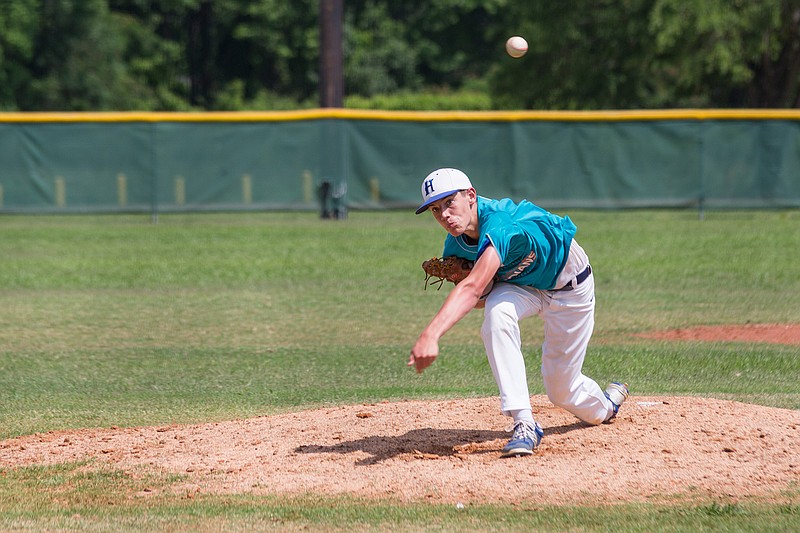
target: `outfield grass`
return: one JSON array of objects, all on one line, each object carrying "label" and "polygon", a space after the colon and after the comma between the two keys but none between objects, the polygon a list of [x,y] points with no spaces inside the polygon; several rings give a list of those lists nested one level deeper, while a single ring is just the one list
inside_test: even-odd
[{"label": "outfield grass", "polygon": [[[404,366],[412,343],[447,293],[424,288],[420,261],[440,252],[443,232],[430,217],[401,212],[354,213],[345,221],[322,221],[313,213],[162,215],[155,226],[147,216],[0,216],[0,439],[34,432],[68,428],[200,422],[254,416],[325,405],[411,398],[437,398],[496,395],[478,333],[481,313],[472,313],[442,340],[442,357],[419,377]],[[579,228],[578,239],[591,256],[597,283],[597,327],[584,369],[597,380],[626,379],[638,395],[703,395],[800,410],[800,348],[793,346],[729,343],[671,343],[633,337],[634,332],[704,324],[800,322],[800,211],[710,212],[701,222],[694,211],[570,211]],[[308,526],[317,529],[434,529],[694,531],[709,523],[726,530],[800,529],[799,508],[752,504],[741,506],[623,506],[611,509],[479,507],[458,513],[447,507],[375,505],[361,502],[264,499],[242,496],[132,501],[119,472],[101,472],[87,481],[74,465],[55,468],[0,471],[0,528],[43,528],[126,529],[261,529]],[[542,324],[533,319],[523,322],[526,350],[536,359]],[[90,498],[95,483],[108,497],[107,505]],[[540,377],[530,373],[531,393],[543,393]]]}]

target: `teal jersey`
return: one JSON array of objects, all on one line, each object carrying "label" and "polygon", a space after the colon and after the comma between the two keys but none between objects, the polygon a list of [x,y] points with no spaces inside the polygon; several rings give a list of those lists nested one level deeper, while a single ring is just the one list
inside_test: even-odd
[{"label": "teal jersey", "polygon": [[443,257],[454,255],[475,261],[489,245],[494,246],[502,262],[496,277],[501,281],[547,290],[554,288],[557,279],[567,260],[570,246],[577,229],[569,217],[559,217],[526,200],[515,203],[509,199],[494,200],[478,196],[477,202],[479,239],[477,243],[473,242],[464,235],[454,237],[448,234],[445,240]]}]

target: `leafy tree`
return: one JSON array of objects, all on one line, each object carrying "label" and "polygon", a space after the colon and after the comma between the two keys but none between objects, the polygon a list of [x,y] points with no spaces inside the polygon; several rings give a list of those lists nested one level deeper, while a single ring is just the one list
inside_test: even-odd
[{"label": "leafy tree", "polygon": [[676,107],[794,107],[800,104],[800,0],[706,0],[695,2],[680,0],[575,0],[571,2],[532,2],[525,5],[512,4],[505,14],[510,26],[529,40],[530,50],[524,60],[502,62],[490,75],[490,87],[496,106],[510,108],[553,109],[653,108]]},{"label": "leafy tree", "polygon": [[636,107],[649,100],[655,91],[650,69],[652,51],[648,26],[648,16],[653,0],[576,0],[569,2],[535,2],[511,5],[505,15],[512,33],[522,35],[529,42],[529,51],[524,58],[503,60],[491,75],[490,86],[496,106],[503,108],[546,109],[595,109]]},{"label": "leafy tree", "polygon": [[35,30],[39,21],[36,15],[35,6],[38,0],[21,0],[17,2],[0,2],[0,110],[17,110],[18,106],[15,96],[30,83],[31,75],[26,66],[32,60],[34,52],[34,40]]},{"label": "leafy tree", "polygon": [[126,65],[120,60],[124,42],[114,30],[115,24],[104,0],[87,0],[80,2],[65,0],[43,0],[38,3],[38,30],[35,35],[31,60],[28,66],[31,78],[28,86],[16,94],[19,108],[25,110],[58,110],[62,109],[81,110],[111,109],[126,108],[129,102],[122,88],[128,83]]},{"label": "leafy tree", "polygon": [[148,1],[128,1],[122,6],[112,0],[111,5],[116,23],[116,28],[126,44],[122,53],[122,60],[126,65],[132,83],[127,89],[133,105],[127,109],[159,110],[172,111],[190,109],[187,69],[183,46],[174,29],[174,21],[181,20],[182,13],[162,12],[151,8]]},{"label": "leafy tree", "polygon": [[297,102],[304,102],[316,97],[318,80],[319,42],[317,17],[318,11],[317,0],[296,0],[289,2],[278,0],[238,0],[228,3],[226,8],[227,28],[220,42],[220,77],[228,84],[227,91],[236,90],[229,84],[237,84],[244,100],[260,99],[264,100],[292,98]]},{"label": "leafy tree", "polygon": [[[344,5],[345,94],[348,105],[401,108],[611,109],[682,107],[795,107],[800,105],[800,0],[573,0],[569,2],[490,0],[347,0]],[[282,109],[316,106],[319,75],[319,0],[17,0],[0,3],[0,110],[169,110]],[[515,33],[529,40],[529,53],[521,59],[510,59],[503,51],[504,40]]]},{"label": "leafy tree", "polygon": [[272,100],[279,100],[278,107],[287,107],[287,100],[294,100],[294,106],[313,95],[316,89],[318,43],[315,1],[307,0],[288,2],[276,0],[183,0],[167,3],[156,0],[111,0],[112,9],[129,17],[127,58],[135,67],[135,74],[158,96],[159,106],[175,109],[180,101],[192,108],[208,109],[243,108],[256,106],[274,107]]},{"label": "leafy tree", "polygon": [[690,3],[677,0],[656,0],[649,21],[656,49],[658,73],[662,84],[674,87],[674,95],[669,104],[678,105],[749,107],[794,107],[800,104],[798,86],[800,74],[800,3],[796,0],[763,0],[756,2],[744,0],[706,0],[702,2]]},{"label": "leafy tree", "polygon": [[482,79],[493,62],[501,54],[502,44],[497,15],[508,2],[504,0],[409,0],[402,2],[386,0],[348,0],[346,4],[345,89],[348,95],[370,96],[398,92],[418,91],[427,88],[447,88],[458,89],[476,79]]},{"label": "leafy tree", "polygon": [[406,24],[391,17],[386,3],[366,2],[361,9],[354,9],[354,5],[346,4],[345,37],[345,67],[346,93],[352,95],[371,96],[394,93],[402,89],[419,90],[425,81],[418,71],[418,53],[416,47],[405,37]]}]

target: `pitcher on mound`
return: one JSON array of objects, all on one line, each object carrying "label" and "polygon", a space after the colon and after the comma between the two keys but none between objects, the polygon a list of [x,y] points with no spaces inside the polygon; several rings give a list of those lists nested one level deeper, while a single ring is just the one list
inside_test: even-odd
[{"label": "pitcher on mound", "polygon": [[412,349],[408,364],[421,373],[439,356],[439,339],[476,306],[485,306],[481,334],[492,371],[499,390],[502,414],[514,418],[513,436],[501,452],[503,457],[531,455],[541,442],[544,432],[532,413],[524,358],[522,353],[519,321],[535,314],[541,317],[544,327],[541,372],[546,393],[552,403],[568,411],[584,422],[595,425],[612,419],[628,396],[627,384],[613,382],[604,390],[581,371],[594,324],[594,280],[588,256],[574,238],[577,228],[568,217],[559,217],[525,200],[516,203],[509,199],[490,199],[479,196],[466,174],[454,168],[442,168],[432,172],[424,179],[421,189],[423,202],[415,213],[430,211],[437,222],[447,231],[442,257],[456,256],[475,262],[469,274],[453,288],[440,309],[419,336]]}]

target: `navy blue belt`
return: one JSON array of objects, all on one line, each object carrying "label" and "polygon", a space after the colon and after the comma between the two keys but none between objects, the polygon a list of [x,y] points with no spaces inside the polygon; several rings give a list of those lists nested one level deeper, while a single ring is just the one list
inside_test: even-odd
[{"label": "navy blue belt", "polygon": [[553,292],[564,291],[569,291],[573,290],[576,286],[580,284],[586,280],[592,272],[591,265],[588,265],[584,270],[577,275],[574,279],[561,288],[557,289],[553,289]]}]

